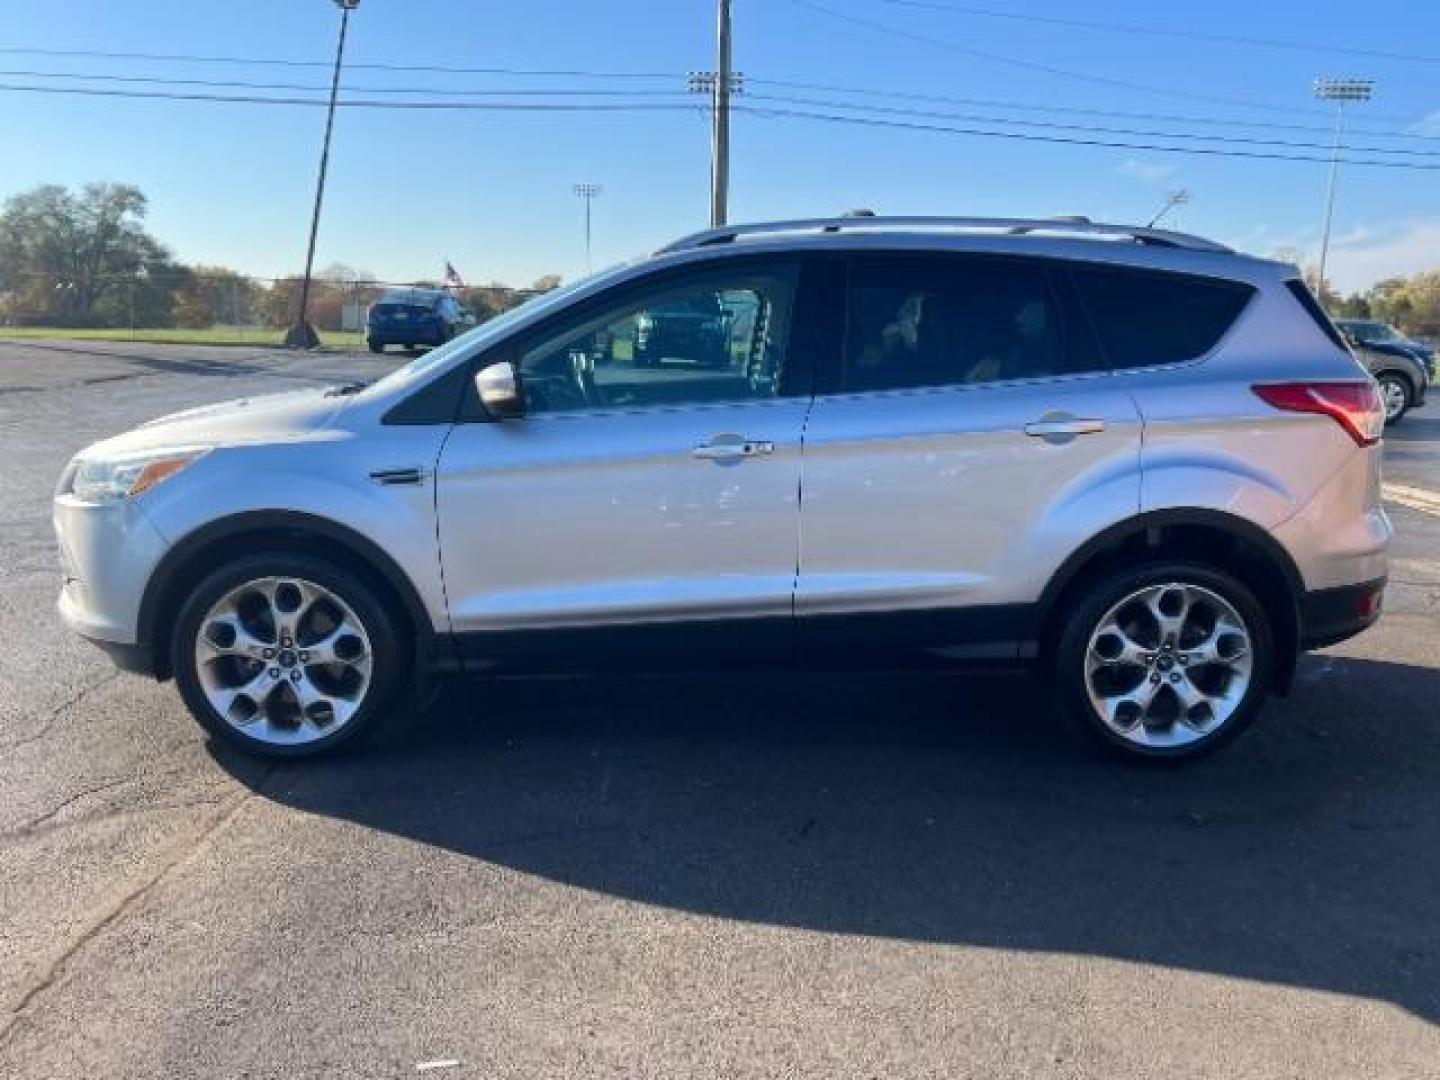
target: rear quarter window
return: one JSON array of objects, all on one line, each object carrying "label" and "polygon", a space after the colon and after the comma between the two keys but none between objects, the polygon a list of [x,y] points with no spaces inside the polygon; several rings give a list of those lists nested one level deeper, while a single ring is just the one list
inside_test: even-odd
[{"label": "rear quarter window", "polygon": [[1188,274],[1079,265],[1070,272],[1109,365],[1118,369],[1178,363],[1196,359],[1212,349],[1236,321],[1256,290],[1247,285]]},{"label": "rear quarter window", "polygon": [[1349,347],[1334,323],[1328,316],[1305,283],[1298,279],[1286,280],[1286,287],[1309,316],[1334,344],[1342,350],[1349,351]]}]

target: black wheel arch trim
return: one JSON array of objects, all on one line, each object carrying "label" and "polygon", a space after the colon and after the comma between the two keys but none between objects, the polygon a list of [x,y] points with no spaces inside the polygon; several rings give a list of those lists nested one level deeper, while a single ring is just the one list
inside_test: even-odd
[{"label": "black wheel arch trim", "polygon": [[185,535],[168,550],[148,580],[140,605],[137,628],[140,645],[150,649],[157,675],[162,675],[167,650],[155,646],[159,638],[157,623],[180,575],[196,555],[212,546],[247,533],[275,532],[319,536],[342,547],[346,552],[375,570],[400,602],[415,634],[416,645],[422,657],[428,656],[437,638],[429,613],[409,577],[382,547],[352,528],[324,517],[299,511],[269,510],[243,512],[213,521]]},{"label": "black wheel arch trim", "polygon": [[[1160,530],[1176,526],[1203,527],[1221,532],[1254,546],[1278,569],[1285,580],[1291,608],[1287,614],[1296,633],[1296,644],[1303,640],[1302,611],[1307,592],[1303,578],[1291,556],[1272,534],[1254,523],[1227,512],[1200,508],[1175,508],[1144,512],[1117,523],[1097,534],[1070,555],[1050,579],[1037,605],[1036,637],[1041,637],[1052,627],[1058,601],[1075,582],[1082,568],[1094,559],[1137,539],[1143,539],[1147,546],[1158,544]],[[1282,652],[1277,656],[1277,686],[1283,693],[1293,677],[1295,655]]]},{"label": "black wheel arch trim", "polygon": [[1387,366],[1377,369],[1374,373],[1374,377],[1378,379],[1385,376],[1394,376],[1403,379],[1413,387],[1416,381],[1414,374],[1402,368],[1393,366]]}]

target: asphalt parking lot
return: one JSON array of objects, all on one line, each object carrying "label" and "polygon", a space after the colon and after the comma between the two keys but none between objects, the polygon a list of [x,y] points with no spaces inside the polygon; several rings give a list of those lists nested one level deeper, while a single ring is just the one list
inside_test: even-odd
[{"label": "asphalt parking lot", "polygon": [[695,1076],[1435,1077],[1440,1042],[1440,400],[1404,420],[1387,442],[1388,504],[1399,530],[1385,620],[1366,636],[1303,660],[1296,690],[1230,751],[1185,770],[1144,770],[1090,757],[1055,736],[1041,695],[1023,678],[776,676],[557,681],[456,688],[382,745],[331,763],[268,767],[208,745],[168,687],[115,673],[100,653],[70,638],[53,612],[58,580],[48,517],[52,484],[68,456],[86,443],[162,413],[241,394],[376,375],[397,360],[211,347],[0,344],[0,1075],[21,1077],[286,1076]]}]

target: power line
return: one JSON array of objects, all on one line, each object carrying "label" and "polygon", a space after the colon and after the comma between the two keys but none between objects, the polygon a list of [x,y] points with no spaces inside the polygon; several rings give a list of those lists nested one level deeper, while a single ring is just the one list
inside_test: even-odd
[{"label": "power line", "polygon": [[[1008,125],[1017,127],[1036,128],[1175,140],[1194,140],[1227,144],[1304,149],[1332,150],[1331,142],[1310,142],[1294,140],[1253,138],[1245,136],[1163,131],[1015,119],[1006,117],[839,102],[831,100],[776,95],[750,94],[749,99],[814,107],[871,112],[902,116]],[[1429,150],[1348,145],[1345,150],[1367,153],[1419,157],[1440,158],[1440,150]]]},{"label": "power line", "polygon": [[[930,94],[870,90],[786,80],[751,79],[752,84],[872,96],[896,100],[934,101],[1013,110],[1041,111],[1213,125],[1244,126],[1329,134],[1329,127],[1233,119],[1225,119],[1028,104]],[[199,87],[210,89],[275,90],[323,93],[326,87],[307,83],[121,75],[103,73],[22,69],[0,69],[0,76],[139,85]],[[460,97],[680,97],[682,91],[651,88],[612,90],[584,88],[529,88],[521,89],[354,85],[341,86],[344,92],[390,95],[430,94]],[[1440,137],[1409,133],[1370,132],[1375,136],[1440,142]],[[829,106],[853,107],[846,103],[824,102]],[[1032,123],[1002,118],[996,122]],[[1039,126],[1060,127],[1064,125],[1046,123]],[[853,105],[857,108],[877,109],[867,105]],[[1175,137],[1205,137],[1185,135]]]},{"label": "power line", "polygon": [[874,32],[1002,64],[1065,78],[1132,91],[1244,108],[1314,115],[1313,109],[1210,95],[1134,82],[1102,75],[1075,71],[1021,58],[973,48],[951,40],[898,28],[879,21],[837,10],[811,0],[789,0],[793,5],[833,19],[863,27]]},{"label": "power line", "polygon": [[[1005,131],[853,116],[792,109],[769,109],[735,105],[736,110],[764,117],[804,119],[830,123],[968,136],[996,138],[1017,141],[1218,157],[1297,162],[1329,162],[1330,156],[1274,153],[1256,150],[1236,150],[1217,147],[1179,147],[1160,144]],[[1356,158],[1347,160],[1347,164],[1370,167],[1404,169],[1414,171],[1440,171],[1440,164]]]},{"label": "power line", "polygon": [[[29,55],[235,65],[329,68],[329,61],[260,57],[245,57],[174,53],[124,52],[97,50],[56,49],[40,47],[0,47],[0,55]],[[684,79],[685,72],[603,71],[576,69],[530,69],[510,67],[473,67],[442,65],[408,65],[370,62],[346,64],[348,69],[419,73],[485,74],[615,79]]]},{"label": "power line", "polygon": [[[752,84],[910,100],[922,100],[1020,110],[1040,110],[1137,119],[1297,130],[1329,131],[1316,126],[1237,118],[1202,117],[1083,108],[1075,106],[1012,102],[856,87],[793,80],[752,78]],[[379,63],[351,63],[346,68],[390,72],[630,80],[684,79],[685,73],[675,72],[415,65]],[[206,64],[325,68],[328,62],[280,58],[45,48],[41,47],[0,47],[0,54]],[[6,74],[51,78],[84,78],[99,81],[139,81],[169,85],[195,85],[255,89],[320,90],[300,84],[242,82],[230,80],[179,80],[131,76],[19,71]],[[1000,62],[1021,64],[1063,75],[1135,89],[1259,109],[1277,109],[1315,116],[1313,110],[1171,91],[1057,69],[970,49],[973,54]],[[812,10],[945,48],[962,49],[957,43],[915,35],[801,0],[791,0]],[[444,93],[469,96],[498,96],[521,91],[415,88],[413,92]],[[1375,137],[1418,139],[1440,138],[1415,132],[1374,129]],[[411,88],[365,87],[347,87],[352,92],[383,93],[411,93]],[[1392,116],[1394,122],[1413,123],[1415,118]]]},{"label": "power line", "polygon": [[[1007,110],[1096,116],[1130,120],[1188,123],[1215,126],[1252,128],[1329,134],[1332,126],[1299,124],[1272,120],[1255,120],[1237,117],[1204,117],[1191,115],[1090,108],[1078,106],[967,97],[925,92],[889,90],[804,81],[749,77],[751,85],[844,94],[882,99],[927,102],[996,108]],[[1440,135],[1428,135],[1411,131],[1386,130],[1366,130],[1373,137],[1434,141],[1440,141]]]},{"label": "power line", "polygon": [[[39,71],[23,69],[0,69],[0,77],[18,77],[113,83],[171,86],[193,86],[214,89],[278,90],[326,93],[329,88],[315,84],[137,76],[68,72]],[[683,96],[684,91],[652,89],[622,90],[574,89],[481,89],[438,87],[394,87],[342,85],[341,91],[353,93],[395,94],[401,95],[438,94],[467,97],[524,96]]]},{"label": "power line", "polygon": [[[742,111],[758,115],[1028,141],[1200,155],[1288,161],[1328,161],[1329,157],[1227,149],[1223,147],[1180,147],[1148,143],[1076,137],[931,124],[792,109],[746,108]],[[522,102],[340,100],[337,107],[382,110],[528,112],[705,112],[704,105],[683,103],[605,102],[548,103]],[[86,87],[33,86],[0,82],[0,91],[128,99],[280,106],[325,107],[329,103],[323,98],[127,90]],[[996,118],[956,117],[994,125],[1008,124],[1113,134],[1131,134],[1141,138],[1186,138],[1215,142],[1305,148],[1308,144],[1231,139],[1215,136],[1130,132],[1126,129],[1087,128],[1074,125],[1050,125]],[[1350,164],[1426,170],[1440,169],[1440,165],[1366,158],[1347,159]],[[776,97],[779,102],[794,101],[823,108],[856,109],[848,104]],[[879,110],[908,116],[944,118],[948,115],[921,110]],[[1360,152],[1438,156],[1424,152],[1365,147]],[[873,112],[877,107],[860,106]]]},{"label": "power line", "polygon": [[988,18],[1114,33],[1205,41],[1220,44],[1252,46],[1292,51],[1312,52],[1431,64],[1440,64],[1440,57],[1391,51],[1365,47],[1345,46],[1189,30],[1180,30],[1135,24],[1093,21],[1028,14],[933,0],[880,0],[890,5]]},{"label": "power line", "polygon": [[[576,111],[580,112],[665,111],[704,112],[704,106],[685,103],[560,103],[433,101],[387,101],[352,99],[338,101],[337,107],[389,110],[520,111]],[[28,85],[0,83],[0,91],[28,92],[55,95],[69,95],[113,98],[264,105],[326,107],[329,102],[322,98],[281,97],[262,95],[223,95],[196,92],[190,93]]]}]

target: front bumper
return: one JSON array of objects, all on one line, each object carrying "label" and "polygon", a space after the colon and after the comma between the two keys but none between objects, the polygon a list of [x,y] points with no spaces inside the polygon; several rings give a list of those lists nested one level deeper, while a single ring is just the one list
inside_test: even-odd
[{"label": "front bumper", "polygon": [[1349,639],[1373,625],[1381,615],[1386,578],[1354,585],[1310,591],[1303,597],[1300,608],[1300,645],[1302,650],[1317,649]]},{"label": "front bumper", "polygon": [[145,587],[169,545],[134,500],[99,506],[83,503],[66,494],[54,499],[52,515],[61,564],[62,585],[58,606],[60,615],[70,630],[104,648],[134,649],[143,645],[138,634],[139,613]]}]

